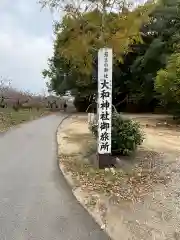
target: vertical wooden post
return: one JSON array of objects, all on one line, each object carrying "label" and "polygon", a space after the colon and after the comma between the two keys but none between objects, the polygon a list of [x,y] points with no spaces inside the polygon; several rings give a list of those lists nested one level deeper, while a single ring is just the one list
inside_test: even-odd
[{"label": "vertical wooden post", "polygon": [[111,154],[111,142],[112,120],[112,65],[112,49],[108,48],[101,48],[98,53],[98,112],[98,164],[100,168],[110,167],[113,164]]}]

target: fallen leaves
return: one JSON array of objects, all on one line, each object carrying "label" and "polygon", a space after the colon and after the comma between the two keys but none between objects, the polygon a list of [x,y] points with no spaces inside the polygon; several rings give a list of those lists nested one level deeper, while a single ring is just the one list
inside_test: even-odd
[{"label": "fallen leaves", "polygon": [[[127,201],[133,201],[131,202],[140,201],[146,195],[151,192],[156,184],[166,184],[170,179],[169,174],[163,170],[167,168],[166,167],[163,161],[164,156],[160,153],[145,149],[141,147],[133,160],[128,162],[128,169],[124,168],[123,158],[120,163],[122,163],[120,168],[107,168],[103,170],[94,168],[92,165],[84,161],[84,154],[66,156],[64,155],[60,157],[60,161],[62,161],[64,166],[68,172],[72,174],[74,180],[83,190],[87,191],[91,194],[98,193],[103,194],[111,198],[116,199],[116,202]],[[91,147],[91,144],[97,146],[94,143],[94,139],[89,131],[89,136],[86,132],[86,149],[82,149],[82,152],[86,151],[88,154],[88,158],[95,153],[96,149]],[[78,141],[78,145],[82,140],[82,135],[80,135],[78,140],[78,136],[76,136],[76,141]],[[84,123],[82,123],[82,127]]]},{"label": "fallen leaves", "polygon": [[142,197],[143,197],[152,190],[154,185],[158,183],[165,184],[168,179],[169,178],[165,176],[163,177],[159,175],[159,163],[160,159],[157,159],[157,157],[150,153],[146,160],[142,159],[134,168],[131,172],[126,172],[121,169],[117,169],[113,168],[107,169],[102,170],[93,168],[90,164],[85,163],[77,156],[64,156],[60,158],[67,171],[71,172],[74,179],[82,189],[91,192],[96,192],[104,194],[110,197],[114,196],[116,198],[116,202],[119,202],[123,200],[130,201],[140,201]]}]

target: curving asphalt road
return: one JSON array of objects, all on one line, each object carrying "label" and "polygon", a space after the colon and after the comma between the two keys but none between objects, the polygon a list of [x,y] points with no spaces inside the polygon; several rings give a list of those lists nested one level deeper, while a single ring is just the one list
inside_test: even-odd
[{"label": "curving asphalt road", "polygon": [[8,132],[0,137],[0,240],[106,240],[110,240],[105,233],[101,231],[99,227],[91,218],[88,214],[77,202],[72,194],[70,189],[58,169],[57,162],[55,133],[58,125],[65,115],[52,115],[23,125]]}]

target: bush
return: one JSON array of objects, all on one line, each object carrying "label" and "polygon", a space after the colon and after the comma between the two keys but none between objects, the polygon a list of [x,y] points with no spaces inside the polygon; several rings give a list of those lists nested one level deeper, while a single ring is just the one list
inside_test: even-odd
[{"label": "bush", "polygon": [[[114,113],[112,116],[112,154],[115,154],[128,155],[132,152],[136,150],[137,146],[142,144],[144,138],[140,126],[140,124],[130,119],[126,119],[121,116],[120,114]],[[98,134],[98,126],[99,125],[95,124],[90,126],[90,128],[92,132],[97,138]]]},{"label": "bush", "polygon": [[161,98],[164,103],[169,105],[169,109],[168,107],[169,113],[171,113],[176,118],[180,118],[180,113],[179,109],[180,103],[180,59],[180,54],[179,52],[171,55],[169,58],[165,69],[160,69],[157,73],[156,79],[155,82],[155,87],[156,91],[160,93]]}]

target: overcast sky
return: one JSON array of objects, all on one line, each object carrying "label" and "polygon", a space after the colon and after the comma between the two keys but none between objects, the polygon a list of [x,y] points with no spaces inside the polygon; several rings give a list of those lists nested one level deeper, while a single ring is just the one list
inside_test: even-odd
[{"label": "overcast sky", "polygon": [[45,86],[45,81],[42,77],[41,71],[46,67],[48,56],[52,56],[52,16],[48,10],[40,11],[40,6],[36,2],[36,0],[0,0],[0,48],[0,76],[12,79],[12,85],[23,90],[29,90],[36,93],[41,92]]},{"label": "overcast sky", "polygon": [[[40,12],[40,7],[37,3],[37,0],[0,0],[0,70],[0,77],[8,78],[12,80],[12,86],[24,90],[28,90],[35,93],[41,93],[46,88],[45,81],[42,77],[41,71],[47,66],[47,58],[52,55],[52,42],[53,38],[52,33],[52,23],[53,17],[47,8]],[[137,0],[141,2],[145,0]]]}]

